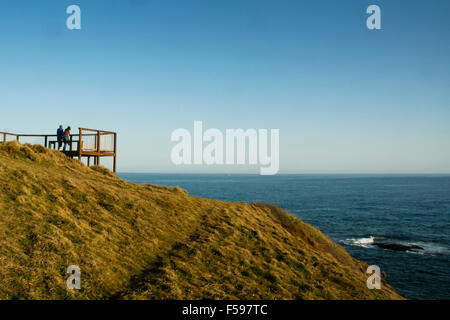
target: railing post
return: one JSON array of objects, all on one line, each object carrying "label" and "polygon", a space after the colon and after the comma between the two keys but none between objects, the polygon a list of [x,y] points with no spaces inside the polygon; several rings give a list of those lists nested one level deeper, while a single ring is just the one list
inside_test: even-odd
[{"label": "railing post", "polygon": [[117,148],[117,133],[114,133],[114,150],[113,167],[113,172],[116,173],[116,166],[117,162],[116,164]]},{"label": "railing post", "polygon": [[81,162],[82,156],[82,131],[79,127],[79,134],[78,151],[78,157]]},{"label": "railing post", "polygon": [[97,131],[97,152],[100,153],[101,148],[100,143],[101,145],[100,131]]},{"label": "railing post", "polygon": [[6,133],[3,133],[3,141],[5,144],[6,140]]},{"label": "railing post", "polygon": [[100,165],[100,149],[101,151],[100,143],[101,139],[100,138],[100,132],[101,131],[97,130],[97,163],[95,164]]}]

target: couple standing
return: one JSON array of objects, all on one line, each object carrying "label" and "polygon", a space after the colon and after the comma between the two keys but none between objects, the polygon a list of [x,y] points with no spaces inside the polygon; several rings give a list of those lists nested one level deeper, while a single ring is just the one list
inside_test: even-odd
[{"label": "couple standing", "polygon": [[71,127],[69,126],[64,130],[62,125],[60,125],[57,131],[58,150],[60,150],[61,147],[64,142],[64,146],[62,151],[65,151],[66,149],[66,145],[70,143]]}]

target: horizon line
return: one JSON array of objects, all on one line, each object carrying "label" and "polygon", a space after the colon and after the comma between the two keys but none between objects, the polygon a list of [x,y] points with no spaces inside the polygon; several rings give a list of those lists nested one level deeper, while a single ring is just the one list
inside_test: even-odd
[{"label": "horizon line", "polygon": [[258,173],[235,173],[213,172],[147,172],[143,171],[141,172],[137,172],[118,171],[117,174],[169,174],[192,175],[246,175],[263,176],[267,176],[292,175],[450,175],[450,173],[280,173],[273,175],[262,175]]}]

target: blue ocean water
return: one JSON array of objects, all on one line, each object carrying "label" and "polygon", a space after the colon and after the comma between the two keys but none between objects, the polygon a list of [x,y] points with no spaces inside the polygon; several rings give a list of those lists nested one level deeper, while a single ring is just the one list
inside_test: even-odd
[{"label": "blue ocean water", "polygon": [[[409,299],[450,299],[450,175],[278,175],[274,176],[203,174],[131,174],[121,173],[120,177],[131,182],[183,187],[192,195],[229,201],[262,202],[275,204],[316,227],[346,248],[352,256],[369,264],[377,265],[387,273],[387,280],[401,294]],[[378,241],[407,245],[418,245],[424,250],[400,252],[380,248],[373,243]]]}]

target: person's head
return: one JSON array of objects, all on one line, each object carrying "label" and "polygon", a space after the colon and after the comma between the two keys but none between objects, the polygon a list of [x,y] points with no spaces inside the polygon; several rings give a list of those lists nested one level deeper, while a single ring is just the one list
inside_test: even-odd
[{"label": "person's head", "polygon": [[71,130],[71,127],[69,126],[68,125],[67,130]]},{"label": "person's head", "polygon": [[60,125],[59,128],[62,129],[63,127],[63,125]]}]

